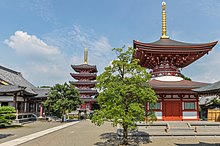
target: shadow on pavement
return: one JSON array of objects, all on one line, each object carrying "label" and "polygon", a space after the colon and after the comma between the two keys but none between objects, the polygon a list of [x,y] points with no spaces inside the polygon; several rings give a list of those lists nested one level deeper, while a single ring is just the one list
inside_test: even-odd
[{"label": "shadow on pavement", "polygon": [[[122,140],[122,138],[120,137],[118,137],[117,133],[116,133],[110,132],[112,133],[104,133],[100,135],[100,139],[104,139],[106,141],[102,142],[97,142],[93,145],[100,146],[117,146],[121,144]],[[138,135],[129,136],[128,139],[129,137],[129,145],[132,146],[139,146],[139,144],[146,144],[152,142],[149,139],[149,135],[147,133],[143,132],[139,132]]]},{"label": "shadow on pavement", "polygon": [[0,139],[6,138],[10,136],[13,136],[15,134],[0,134]]},{"label": "shadow on pavement", "polygon": [[174,145],[181,146],[220,146],[220,143],[208,143],[200,142],[197,144],[177,144],[177,143]]}]

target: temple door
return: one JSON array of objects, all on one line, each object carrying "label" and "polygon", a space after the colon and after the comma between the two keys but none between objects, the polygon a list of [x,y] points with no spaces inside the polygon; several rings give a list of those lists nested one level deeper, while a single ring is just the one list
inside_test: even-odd
[{"label": "temple door", "polygon": [[164,120],[167,121],[177,121],[182,120],[180,116],[181,116],[181,108],[180,110],[181,106],[180,107],[181,102],[179,101],[174,101],[168,100],[170,101],[165,101],[165,114],[164,112],[165,117]]}]

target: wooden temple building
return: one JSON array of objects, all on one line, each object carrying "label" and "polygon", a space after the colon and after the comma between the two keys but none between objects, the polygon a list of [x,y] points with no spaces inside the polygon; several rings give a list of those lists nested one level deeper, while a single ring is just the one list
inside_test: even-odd
[{"label": "wooden temple building", "polygon": [[70,73],[70,75],[77,81],[70,82],[76,86],[80,94],[81,99],[84,103],[77,109],[79,112],[80,113],[82,112],[88,114],[92,113],[92,105],[97,102],[96,101],[92,96],[94,96],[98,93],[97,90],[91,88],[94,88],[96,83],[95,81],[96,79],[97,69],[96,65],[89,65],[88,62],[88,51],[85,47],[84,54],[84,64],[76,65],[71,65],[72,69],[77,73]]},{"label": "wooden temple building", "polygon": [[43,107],[42,102],[47,99],[50,89],[48,88],[40,88],[36,87],[24,78],[21,73],[5,67],[1,66],[0,67],[0,106],[14,106],[18,114],[26,116],[29,114],[34,114],[39,117],[43,117]]},{"label": "wooden temple building", "polygon": [[184,68],[200,58],[209,52],[217,43],[217,41],[208,43],[200,44],[196,44],[181,42],[174,40],[170,39],[166,34],[166,3],[162,1],[162,34],[161,38],[157,41],[150,43],[146,43],[138,41],[133,40],[133,45],[136,50],[134,57],[140,60],[140,64],[141,66],[151,70],[152,78],[149,82],[149,84],[155,92],[158,98],[158,102],[154,105],[147,103],[146,108],[147,111],[151,110],[155,111],[158,120],[168,121],[169,120],[176,120],[180,121],[185,120],[199,120],[199,106],[198,104],[199,100],[198,93],[197,93],[191,89],[202,87],[208,84],[186,80],[181,77],[180,69]]}]

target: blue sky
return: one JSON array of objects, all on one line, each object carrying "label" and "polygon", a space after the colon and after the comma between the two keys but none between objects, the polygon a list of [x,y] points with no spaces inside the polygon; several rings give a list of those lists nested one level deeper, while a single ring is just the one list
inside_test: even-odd
[{"label": "blue sky", "polygon": [[[15,70],[22,72],[23,76],[36,86],[47,85],[53,85],[56,83],[61,83],[73,80],[69,73],[73,71],[70,66],[72,64],[79,64],[83,63],[83,50],[86,46],[89,50],[89,64],[96,64],[100,74],[105,68],[117,56],[110,50],[115,47],[132,46],[132,40],[138,40],[144,42],[150,42],[158,40],[161,35],[161,4],[162,0],[113,0],[109,1],[105,0],[27,0],[0,0],[0,47],[1,51],[0,64]],[[211,41],[220,40],[220,0],[193,0],[175,1],[167,0],[167,34],[173,39],[186,42],[195,43],[207,43]],[[195,81],[210,82],[214,82],[220,80],[219,71],[220,73],[220,48],[218,44],[210,53],[182,70],[182,73],[190,77]]]}]

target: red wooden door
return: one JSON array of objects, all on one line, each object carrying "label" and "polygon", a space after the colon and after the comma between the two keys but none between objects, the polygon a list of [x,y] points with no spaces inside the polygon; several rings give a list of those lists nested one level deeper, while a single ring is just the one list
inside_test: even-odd
[{"label": "red wooden door", "polygon": [[181,105],[180,107],[181,102],[179,101],[165,101],[165,114],[164,112],[165,117],[164,120],[176,120],[174,121],[178,120],[182,120],[181,117]]}]

